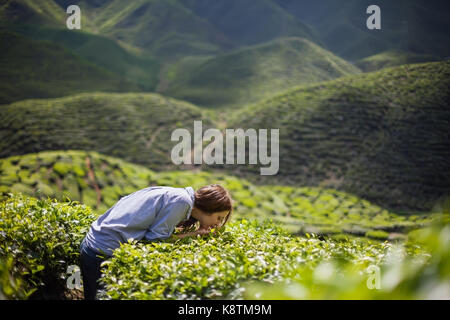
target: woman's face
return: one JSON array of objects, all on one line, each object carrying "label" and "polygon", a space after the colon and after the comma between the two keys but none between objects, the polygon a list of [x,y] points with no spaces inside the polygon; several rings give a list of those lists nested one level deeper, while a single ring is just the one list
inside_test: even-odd
[{"label": "woman's face", "polygon": [[199,215],[198,219],[200,223],[200,228],[202,228],[206,229],[210,227],[219,227],[225,220],[229,212],[229,210],[225,210],[225,211],[218,212],[211,214],[201,213],[203,214]]}]

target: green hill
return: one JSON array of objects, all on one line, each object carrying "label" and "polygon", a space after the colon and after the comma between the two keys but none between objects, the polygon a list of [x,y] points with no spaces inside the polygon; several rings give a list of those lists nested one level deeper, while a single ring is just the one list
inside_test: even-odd
[{"label": "green hill", "polygon": [[[4,157],[41,151],[79,149],[96,151],[157,170],[176,169],[169,157],[175,142],[170,142],[171,132],[176,128],[186,128],[192,132],[194,120],[203,119],[203,128],[280,128],[280,169],[276,178],[281,183],[297,186],[323,186],[356,194],[381,206],[407,211],[430,210],[449,194],[448,129],[449,118],[448,108],[450,61],[388,68],[377,72],[351,76],[307,87],[299,87],[249,107],[224,114],[226,123],[218,123],[218,114],[202,110],[190,104],[153,94],[85,94],[59,99],[23,101],[0,107],[0,115],[3,125],[0,131],[0,156]],[[259,166],[229,165],[203,166],[209,168],[222,169],[246,176],[253,181],[272,184],[273,177],[260,176]]]},{"label": "green hill", "polygon": [[141,89],[147,91],[155,89],[158,79],[160,65],[155,59],[141,56],[123,48],[118,43],[111,39],[82,31],[52,28],[29,25],[9,25],[8,29],[36,40],[43,40],[52,42],[61,46],[93,64],[101,67],[121,78],[136,85]]},{"label": "green hill", "polygon": [[63,6],[78,3],[82,6],[87,7],[86,14],[90,22],[94,27],[94,32],[107,36],[141,49],[147,53],[156,57],[160,60],[172,60],[184,56],[191,55],[217,53],[233,45],[226,36],[205,20],[197,16],[175,0],[170,1],[162,0],[128,1],[112,0],[99,2],[77,1],[58,1]]},{"label": "green hill", "polygon": [[245,48],[207,60],[189,72],[184,72],[182,67],[180,72],[175,71],[176,75],[173,85],[167,90],[166,94],[204,106],[211,107],[236,106],[258,101],[287,89],[301,84],[312,83],[333,79],[346,75],[360,73],[359,69],[309,41],[301,38],[284,38],[260,45]]},{"label": "green hill", "polygon": [[[0,116],[4,125],[0,132],[0,156],[4,157],[47,150],[83,149],[96,151],[159,170],[176,168],[170,159],[171,149],[175,143],[170,143],[170,134],[176,128],[186,128],[192,132],[194,120],[203,119],[203,128],[280,128],[280,169],[276,178],[288,185],[321,186],[334,188],[356,194],[381,206],[404,210],[429,210],[449,194],[448,160],[448,129],[449,61],[388,68],[378,72],[351,76],[312,86],[297,88],[241,110],[224,114],[226,123],[218,123],[218,114],[202,110],[192,105],[154,94],[85,94],[59,99],[23,101],[0,107]],[[249,174],[248,178],[268,183],[272,177],[260,177],[259,166],[227,165],[210,168],[232,170],[239,174]]]},{"label": "green hill", "polygon": [[212,121],[206,116],[206,112],[188,103],[154,94],[136,94],[132,93],[122,94],[90,93],[55,99],[28,100],[6,105],[0,107],[0,117],[3,125],[0,130],[0,157],[49,150],[63,150],[76,149],[97,151],[107,155],[118,157],[131,162],[146,165],[152,169],[176,168],[171,159],[171,149],[176,143],[171,143],[171,133],[177,128],[186,128],[192,132],[194,120],[203,119],[203,125],[205,129],[212,126]]},{"label": "green hill", "polygon": [[306,232],[328,235],[344,233],[351,235],[366,236],[377,238],[398,237],[413,229],[422,227],[442,216],[439,210],[429,214],[421,214],[410,216],[400,215],[386,210],[358,197],[331,189],[301,187],[265,186],[259,187],[246,180],[223,174],[203,171],[190,172],[186,171],[156,172],[118,159],[93,152],[71,150],[44,152],[0,159],[0,192],[20,193],[41,198],[49,197],[63,200],[67,197],[91,206],[97,214],[103,213],[122,197],[142,188],[154,185],[165,185],[177,187],[191,186],[196,189],[208,184],[219,183],[229,190],[235,203],[234,210],[234,218],[256,219],[262,221],[269,218],[281,224],[289,231],[302,234]]},{"label": "green hill", "polygon": [[[95,33],[105,35],[118,41],[124,45],[139,49],[143,53],[150,55],[162,63],[162,69],[160,75],[160,81],[156,91],[163,93],[167,90],[169,83],[178,78],[185,66],[190,70],[196,70],[197,65],[194,59],[219,55],[243,46],[261,43],[281,37],[297,36],[320,42],[312,30],[271,1],[214,1],[148,0],[137,2],[113,0],[109,1],[74,1],[87,8],[86,13]],[[64,7],[73,1],[56,1]],[[183,68],[177,66],[174,71],[173,65],[181,60]]]},{"label": "green hill", "polygon": [[[450,119],[448,104],[450,100],[450,62],[438,62],[389,68],[376,72],[348,77],[312,86],[300,87],[244,109],[235,111],[228,119],[226,128],[280,128],[280,162],[277,180],[294,185],[327,186],[353,193],[380,205],[401,210],[430,210],[440,198],[450,195],[450,172],[448,131]],[[251,173],[252,179],[271,184],[274,176],[260,176],[259,166],[228,165],[220,167],[230,171],[238,170],[240,174]]]},{"label": "green hill", "polygon": [[262,0],[258,1],[226,0],[217,0],[212,2],[207,0],[148,0],[138,1],[104,0],[89,1],[85,0],[5,0],[0,6],[0,25],[14,23],[65,28],[65,21],[67,17],[65,10],[68,5],[77,4],[82,8],[82,30],[113,38],[123,45],[138,48],[162,60],[171,62],[189,56],[217,55],[242,46],[253,45],[284,37],[300,37],[308,39],[342,57],[347,59],[356,60],[386,51],[395,49],[420,54],[434,55],[442,58],[450,56],[448,41],[450,37],[449,28],[449,5],[444,1],[406,0],[396,1],[381,0],[376,3],[382,8],[382,30],[368,30],[366,26],[366,9],[372,2],[368,0],[347,0],[343,1],[323,0],[319,2],[312,2],[308,0]]},{"label": "green hill", "polygon": [[218,54],[236,47],[261,43],[280,37],[302,37],[312,40],[318,40],[311,29],[272,1],[268,0],[254,1],[233,1],[173,0],[169,1],[157,0],[149,0],[134,2],[115,0],[93,2],[80,0],[75,1],[59,0],[55,2],[64,7],[75,3],[87,8],[86,13],[91,24],[95,26],[95,32],[108,35],[116,39],[142,49],[160,59],[171,60],[187,56]]},{"label": "green hill", "polygon": [[[442,58],[450,56],[450,48],[448,44],[450,37],[450,6],[448,1],[406,0],[398,1],[380,0],[375,3],[369,0],[344,0],[340,1],[330,0],[315,1],[303,0],[274,0],[287,11],[314,28],[327,49],[338,55],[347,59],[356,60],[386,51],[394,49],[421,54],[435,55]],[[367,6],[377,4],[381,9],[381,30],[369,30],[366,26],[366,21],[369,16],[366,12]]]},{"label": "green hill", "polygon": [[0,53],[0,104],[31,98],[57,97],[81,92],[98,91],[138,91],[137,87],[123,80],[117,76],[84,60],[58,45],[43,41],[36,41],[13,32],[0,30],[0,42],[2,49]]},{"label": "green hill", "polygon": [[434,56],[421,54],[417,54],[405,52],[394,50],[383,52],[360,60],[355,63],[355,65],[365,72],[369,72],[379,70],[388,67],[400,66],[401,65],[418,63],[431,62],[439,61],[440,59]]}]

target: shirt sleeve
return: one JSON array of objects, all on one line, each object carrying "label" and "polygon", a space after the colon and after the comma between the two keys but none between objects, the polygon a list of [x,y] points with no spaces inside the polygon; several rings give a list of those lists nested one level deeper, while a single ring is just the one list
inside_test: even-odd
[{"label": "shirt sleeve", "polygon": [[161,213],[161,219],[158,219],[154,224],[150,226],[147,232],[143,238],[150,241],[158,239],[165,239],[169,238],[172,234],[177,224],[186,218],[190,206],[187,202],[179,201],[177,202],[170,203],[160,210],[164,210]]}]

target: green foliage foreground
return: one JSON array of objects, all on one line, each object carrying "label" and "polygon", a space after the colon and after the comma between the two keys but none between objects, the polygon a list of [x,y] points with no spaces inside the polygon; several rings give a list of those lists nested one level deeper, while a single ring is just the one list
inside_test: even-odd
[{"label": "green foliage foreground", "polygon": [[[105,262],[102,269],[102,281],[106,287],[99,297],[103,299],[330,299],[385,299],[402,298],[409,299],[450,298],[450,227],[439,224],[433,229],[424,229],[411,232],[407,241],[393,243],[343,237],[339,239],[321,238],[309,234],[305,237],[295,237],[269,220],[261,222],[243,219],[232,221],[216,234],[202,237],[156,242],[141,242],[131,241],[116,250],[112,258]],[[36,289],[33,298],[70,298],[71,291],[66,288],[67,266],[78,263],[80,243],[95,216],[90,208],[73,201],[59,202],[51,199],[43,200],[10,194],[0,204],[0,262],[0,293],[3,298],[25,298]]]},{"label": "green foliage foreground", "polygon": [[246,299],[370,299],[403,299],[407,300],[450,299],[450,224],[445,227],[436,226],[415,232],[414,236],[410,234],[410,241],[406,243],[390,244],[386,243],[374,246],[361,244],[354,246],[343,243],[339,246],[330,248],[333,252],[333,259],[320,259],[315,263],[304,263],[293,266],[289,276],[269,286],[259,283],[248,286],[245,296]]},{"label": "green foliage foreground", "polygon": [[[95,218],[91,208],[73,201],[67,202],[60,202],[50,199],[40,199],[10,194],[0,204],[0,260],[6,261],[0,264],[0,268],[9,269],[3,273],[4,280],[10,277],[23,280],[10,282],[0,280],[5,285],[0,288],[0,294],[2,290],[6,297],[15,298],[21,298],[34,294],[34,298],[45,298],[56,299],[65,297],[66,289],[66,281],[65,276],[68,266],[78,264],[79,248],[82,240],[87,232],[90,225]],[[11,256],[15,260],[11,263]]]},{"label": "green foliage foreground", "polygon": [[101,297],[108,299],[281,299],[420,299],[449,297],[450,282],[449,265],[450,257],[448,253],[450,247],[449,228],[442,230],[434,240],[434,246],[426,248],[412,242],[392,244],[387,242],[381,243],[358,239],[345,239],[338,241],[329,239],[321,240],[313,236],[303,238],[291,236],[269,221],[262,223],[243,219],[230,224],[220,236],[185,240],[174,243],[129,243],[116,250],[113,258],[106,263],[102,280],[107,286]]}]

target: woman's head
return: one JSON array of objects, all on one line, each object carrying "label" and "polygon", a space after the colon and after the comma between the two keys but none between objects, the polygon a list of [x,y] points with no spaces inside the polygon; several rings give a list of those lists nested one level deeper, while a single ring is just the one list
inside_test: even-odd
[{"label": "woman's head", "polygon": [[197,190],[194,195],[194,206],[191,213],[191,217],[189,220],[182,224],[182,227],[189,227],[198,221],[200,224],[200,228],[217,227],[223,226],[231,217],[233,206],[233,201],[228,191],[218,184],[212,184],[203,187]]}]

